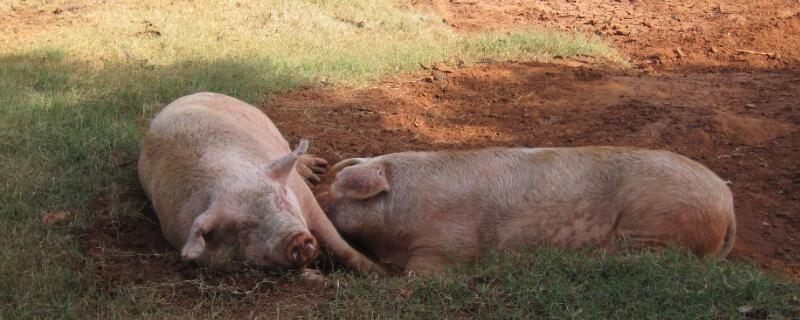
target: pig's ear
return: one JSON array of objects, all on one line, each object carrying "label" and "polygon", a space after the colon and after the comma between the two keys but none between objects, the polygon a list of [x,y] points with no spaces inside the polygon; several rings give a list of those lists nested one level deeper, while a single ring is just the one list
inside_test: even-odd
[{"label": "pig's ear", "polygon": [[206,243],[205,236],[218,224],[219,218],[213,211],[209,210],[197,217],[194,221],[184,246],[181,251],[181,258],[188,261],[190,260],[194,260],[201,256],[206,248]]},{"label": "pig's ear", "polygon": [[308,150],[308,140],[302,139],[295,150],[271,163],[267,169],[267,176],[283,184],[286,184],[291,173],[294,169],[299,156],[303,155]]},{"label": "pig's ear", "polygon": [[371,158],[351,158],[340,161],[333,166],[331,172],[336,173],[342,169],[344,168],[362,163],[370,159]]},{"label": "pig's ear", "polygon": [[337,174],[335,180],[331,186],[330,192],[334,198],[366,199],[391,189],[387,177],[387,166],[383,163],[377,162],[368,164],[352,166],[347,167]]}]

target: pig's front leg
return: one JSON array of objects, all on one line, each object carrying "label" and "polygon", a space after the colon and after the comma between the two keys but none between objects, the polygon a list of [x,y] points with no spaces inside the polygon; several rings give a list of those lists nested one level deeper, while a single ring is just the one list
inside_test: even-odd
[{"label": "pig's front leg", "polygon": [[335,257],[349,267],[362,274],[375,273],[383,274],[385,271],[382,267],[351,247],[340,235],[318,205],[309,218],[309,228],[311,232],[317,239],[321,243],[321,247],[324,247],[331,251]]},{"label": "pig's front leg", "polygon": [[307,182],[311,184],[318,184],[322,181],[320,174],[326,173],[328,164],[326,160],[317,156],[309,154],[304,154],[299,157],[296,166],[297,171],[303,179]]}]

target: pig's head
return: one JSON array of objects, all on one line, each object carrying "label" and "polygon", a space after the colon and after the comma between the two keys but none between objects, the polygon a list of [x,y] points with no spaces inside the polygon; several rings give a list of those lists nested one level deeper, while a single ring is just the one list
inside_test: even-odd
[{"label": "pig's head", "polygon": [[334,181],[331,186],[326,212],[334,225],[339,232],[352,239],[367,241],[373,234],[377,236],[383,232],[383,212],[378,207],[380,203],[379,197],[390,190],[390,187],[387,176],[389,174],[387,165],[383,162],[364,158],[351,158],[338,163],[333,168],[333,172],[338,172]]},{"label": "pig's head", "polygon": [[263,177],[256,185],[217,193],[208,209],[195,219],[182,250],[182,258],[186,260],[197,260],[202,263],[227,269],[227,265],[242,263],[257,267],[277,270],[303,267],[315,257],[318,251],[317,241],[310,233],[296,197],[289,187],[289,180],[299,156],[307,150],[308,142],[304,139],[295,150],[265,167],[262,173]]}]

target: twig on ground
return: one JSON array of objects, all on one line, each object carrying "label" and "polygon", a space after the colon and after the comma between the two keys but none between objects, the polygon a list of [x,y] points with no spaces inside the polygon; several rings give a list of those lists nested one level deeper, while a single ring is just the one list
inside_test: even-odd
[{"label": "twig on ground", "polygon": [[781,56],[778,53],[774,52],[763,52],[750,50],[740,49],[735,51],[738,54],[750,54],[761,55],[766,56],[771,59],[777,59]]}]

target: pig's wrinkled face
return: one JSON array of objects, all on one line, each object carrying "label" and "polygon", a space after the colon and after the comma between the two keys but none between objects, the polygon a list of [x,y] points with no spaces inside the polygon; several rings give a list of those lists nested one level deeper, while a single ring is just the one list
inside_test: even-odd
[{"label": "pig's wrinkled face", "polygon": [[234,199],[228,199],[214,208],[216,220],[203,231],[200,239],[193,242],[203,242],[203,248],[193,256],[185,256],[190,253],[184,248],[184,259],[199,259],[217,269],[234,270],[242,264],[264,269],[279,270],[302,267],[315,258],[318,250],[317,240],[310,234],[295,197],[280,185],[270,185],[250,191],[239,192]]},{"label": "pig's wrinkled face", "polygon": [[302,214],[297,200],[293,194],[287,191],[285,187],[278,185],[274,185],[264,189],[260,197],[254,195],[246,206],[249,227],[244,227],[238,232],[239,246],[239,258],[254,266],[272,269],[282,269],[302,267],[309,262],[316,256],[318,247],[316,239],[310,234]]},{"label": "pig's wrinkled face", "polygon": [[303,140],[294,151],[270,164],[253,180],[238,188],[232,187],[216,195],[207,211],[196,217],[181,252],[184,260],[200,259],[213,266],[224,266],[241,263],[257,267],[273,269],[301,268],[316,256],[318,245],[316,240],[310,233],[296,197],[289,189],[288,182],[298,157],[307,149],[308,142]]}]

